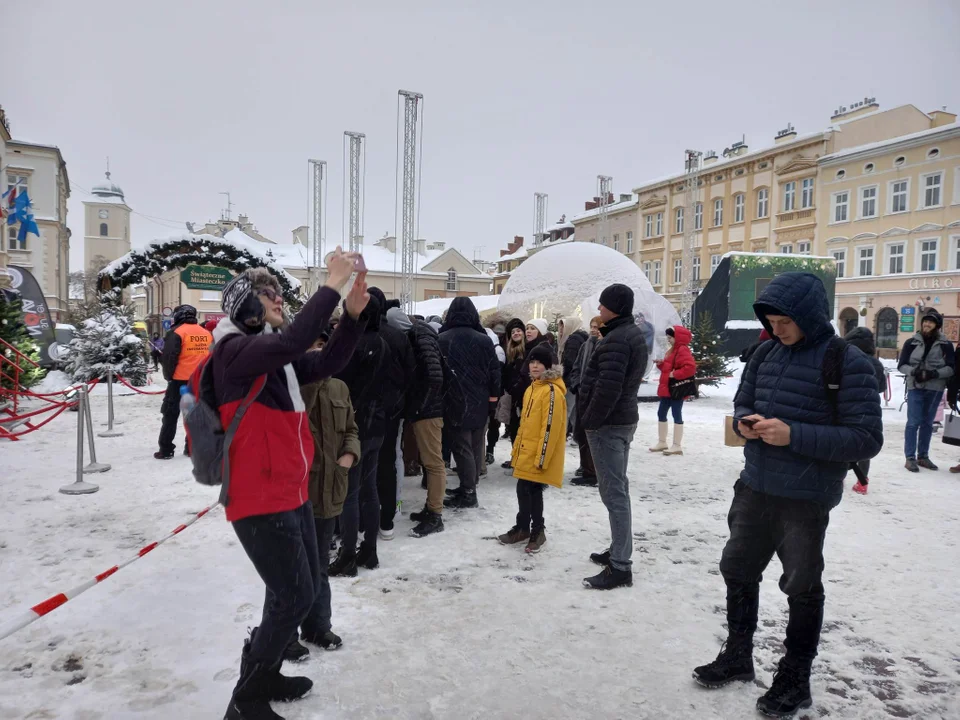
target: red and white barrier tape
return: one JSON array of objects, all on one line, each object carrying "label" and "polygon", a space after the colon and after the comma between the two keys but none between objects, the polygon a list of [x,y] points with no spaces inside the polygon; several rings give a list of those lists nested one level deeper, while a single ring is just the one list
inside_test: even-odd
[{"label": "red and white barrier tape", "polygon": [[57,594],[30,608],[0,627],[0,641],[39,619],[119,571],[147,554],[194,523],[217,506],[219,502],[202,510],[186,523],[179,526],[166,536],[158,541],[149,544],[140,549],[136,555],[110,568],[91,579],[63,593]]},{"label": "red and white barrier tape", "polygon": [[145,391],[138,388],[130,384],[126,379],[121,376],[117,375],[117,378],[122,384],[140,394],[147,395],[158,395],[166,393],[166,389],[158,391]]}]

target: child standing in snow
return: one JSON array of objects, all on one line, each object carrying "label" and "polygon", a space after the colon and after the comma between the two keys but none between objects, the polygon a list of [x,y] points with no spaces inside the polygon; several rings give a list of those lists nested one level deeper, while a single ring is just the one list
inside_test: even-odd
[{"label": "child standing in snow", "polygon": [[546,541],[543,513],[543,492],[545,484],[561,487],[563,478],[567,416],[566,389],[562,379],[563,370],[552,347],[546,342],[531,350],[528,356],[528,365],[532,383],[524,395],[519,430],[513,446],[512,464],[517,483],[517,493],[519,508],[514,527],[498,538],[501,544],[514,544],[527,541],[526,553],[538,553]]}]

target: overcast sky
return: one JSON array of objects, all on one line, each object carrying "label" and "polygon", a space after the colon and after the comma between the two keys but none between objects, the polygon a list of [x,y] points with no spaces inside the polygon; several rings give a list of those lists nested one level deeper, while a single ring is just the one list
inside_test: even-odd
[{"label": "overcast sky", "polygon": [[395,229],[397,90],[406,89],[424,93],[421,237],[453,244],[468,256],[496,257],[513,235],[531,236],[534,192],[549,193],[549,222],[575,214],[595,192],[597,173],[613,175],[615,193],[680,169],[686,147],[721,150],[744,135],[752,150],[770,144],[776,131],[791,121],[800,133],[822,129],[837,106],[875,95],[883,108],[911,102],[923,110],[960,108],[960,4],[957,0],[754,2],[573,2],[373,0],[363,3],[279,0],[167,0],[162,3],[31,0],[4,12],[2,93],[15,137],[60,146],[73,188],[69,209],[73,269],[82,263],[83,192],[102,179],[106,156],[134,211],[173,222],[133,218],[133,246],[180,231],[183,222],[216,219],[226,202],[219,192],[230,190],[235,214],[246,213],[264,236],[289,243],[292,228],[308,222],[308,156],[329,161],[328,246],[342,238],[343,130],[367,133],[365,233],[368,243]]}]

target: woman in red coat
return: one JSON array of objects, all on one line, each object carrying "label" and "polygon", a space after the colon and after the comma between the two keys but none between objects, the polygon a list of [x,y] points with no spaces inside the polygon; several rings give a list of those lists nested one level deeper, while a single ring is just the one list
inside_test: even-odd
[{"label": "woman in red coat", "polygon": [[[658,415],[658,443],[650,448],[650,452],[662,452],[666,455],[682,455],[683,422],[682,415],[683,399],[675,400],[671,398],[669,379],[683,380],[694,377],[696,373],[696,364],[689,346],[692,336],[690,331],[683,326],[677,325],[666,330],[670,349],[662,360],[655,361],[661,374],[658,389],[658,396],[660,400]],[[672,412],[674,424],[673,446],[667,445],[668,427],[667,416],[668,410]]]}]

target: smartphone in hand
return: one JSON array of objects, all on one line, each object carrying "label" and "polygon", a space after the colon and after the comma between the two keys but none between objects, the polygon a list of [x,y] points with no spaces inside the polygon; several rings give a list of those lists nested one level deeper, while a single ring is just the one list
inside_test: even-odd
[{"label": "smartphone in hand", "polygon": [[744,418],[738,418],[738,423],[747,427],[752,428],[759,420],[758,418],[746,417]]},{"label": "smartphone in hand", "polygon": [[361,254],[357,254],[354,263],[354,271],[360,273],[367,272],[367,268],[363,257]]}]

